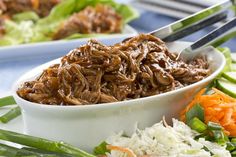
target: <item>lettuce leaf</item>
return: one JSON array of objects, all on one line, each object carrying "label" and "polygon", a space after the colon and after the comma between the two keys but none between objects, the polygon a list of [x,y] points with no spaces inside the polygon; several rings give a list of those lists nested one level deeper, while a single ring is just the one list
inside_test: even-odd
[{"label": "lettuce leaf", "polygon": [[67,18],[68,17],[74,13],[77,12],[81,11],[83,9],[88,6],[95,6],[98,4],[104,4],[112,6],[117,12],[118,13],[123,17],[124,23],[127,23],[136,18],[139,16],[138,12],[131,7],[132,6],[117,3],[112,0],[88,0],[84,1],[80,0],[66,0],[54,7],[50,13],[51,14],[47,17],[41,20],[41,23],[51,22],[56,21]]},{"label": "lettuce leaf", "polygon": [[5,31],[6,31],[6,35],[5,35],[1,38],[0,39],[0,46],[13,45],[15,45],[23,43],[27,43],[31,41],[31,37],[33,36],[33,22],[31,21],[23,21],[19,23],[14,22],[10,20],[6,20],[4,23]]},{"label": "lettuce leaf", "polygon": [[28,11],[26,12],[20,13],[13,15],[12,19],[14,19],[12,20],[18,22],[25,21],[29,21],[29,20],[37,22],[35,21],[39,20],[39,16],[34,12],[32,11]]}]

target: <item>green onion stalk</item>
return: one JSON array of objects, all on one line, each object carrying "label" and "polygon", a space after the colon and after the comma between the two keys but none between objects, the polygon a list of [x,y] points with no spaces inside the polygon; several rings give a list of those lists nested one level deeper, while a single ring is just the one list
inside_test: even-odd
[{"label": "green onion stalk", "polygon": [[18,106],[16,107],[15,107],[11,109],[9,110],[11,111],[9,111],[0,117],[0,121],[3,123],[7,123],[11,120],[17,117],[21,114],[21,110],[19,106]]},{"label": "green onion stalk", "polygon": [[0,139],[2,140],[9,141],[15,143],[16,143],[30,147],[37,148],[37,149],[52,152],[62,154],[68,154],[73,156],[74,157],[95,157],[95,156],[84,151],[79,149],[79,148],[73,146],[63,142],[57,142],[41,138],[31,136],[13,132],[0,129]]}]

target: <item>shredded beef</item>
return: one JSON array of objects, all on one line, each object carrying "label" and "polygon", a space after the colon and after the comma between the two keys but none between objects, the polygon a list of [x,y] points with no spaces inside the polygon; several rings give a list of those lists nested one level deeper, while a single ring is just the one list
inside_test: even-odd
[{"label": "shredded beef", "polygon": [[112,46],[107,46],[95,40],[91,40],[85,45],[73,50],[67,55],[62,58],[60,64],[53,65],[47,69],[34,81],[25,82],[17,91],[18,95],[23,98],[30,101],[44,104],[63,105],[76,105],[95,104],[113,102],[145,97],[162,93],[178,89],[199,81],[206,77],[210,74],[207,61],[204,57],[199,57],[187,63],[176,59],[177,55],[169,52],[164,42],[157,38],[150,35],[141,34],[139,35]]},{"label": "shredded beef", "polygon": [[113,8],[107,5],[106,5],[99,4],[94,7],[89,6],[84,9],[78,13],[73,14],[68,20],[64,22],[64,23],[54,35],[54,39],[61,39],[69,36],[75,33],[87,34],[98,33],[120,33],[122,29],[122,17],[118,14],[116,12]]}]

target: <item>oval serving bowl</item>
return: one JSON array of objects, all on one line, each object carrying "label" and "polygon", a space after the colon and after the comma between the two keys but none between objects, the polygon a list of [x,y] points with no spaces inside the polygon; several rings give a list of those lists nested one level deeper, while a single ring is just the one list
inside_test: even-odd
[{"label": "oval serving bowl", "polygon": [[[139,128],[150,126],[159,121],[165,116],[167,121],[174,117],[178,118],[179,113],[188,102],[192,99],[194,94],[209,83],[211,81],[221,72],[225,64],[225,57],[214,48],[209,48],[204,51],[202,55],[206,55],[207,57],[212,74],[206,78],[198,82],[180,89],[157,95],[130,100],[111,103],[77,106],[60,106],[44,105],[27,101],[18,96],[16,92],[19,87],[23,82],[35,79],[44,69],[53,64],[61,62],[59,58],[40,66],[30,71],[24,75],[13,85],[14,97],[18,105],[21,107],[22,111],[25,133],[32,135],[55,140],[64,141],[79,147],[90,152],[97,145],[104,140],[110,135],[124,129],[124,133],[128,135],[133,132],[137,123]],[[185,42],[177,42],[168,44],[169,49],[173,52],[179,52],[189,44]]]}]

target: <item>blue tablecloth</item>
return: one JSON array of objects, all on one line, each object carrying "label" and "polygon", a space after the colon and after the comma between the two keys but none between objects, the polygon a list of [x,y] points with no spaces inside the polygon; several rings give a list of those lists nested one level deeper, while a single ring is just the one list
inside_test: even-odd
[{"label": "blue tablecloth", "polygon": [[[48,55],[50,56],[44,56],[38,57],[33,59],[21,60],[14,58],[13,59],[8,61],[0,62],[0,96],[6,94],[6,92],[9,92],[15,80],[16,80],[24,73],[32,68],[56,58],[60,56],[52,56]],[[162,15],[155,13],[145,11],[144,13],[143,11],[140,18],[132,22],[130,25],[136,29],[140,32],[148,32],[156,29],[173,22],[177,20],[173,18]],[[194,41],[198,39],[203,36],[211,30],[211,28],[209,28],[194,34],[188,37],[183,39],[183,40],[188,41]],[[233,39],[225,44],[224,46],[228,46],[229,47],[234,51],[236,52],[236,39]]]}]

